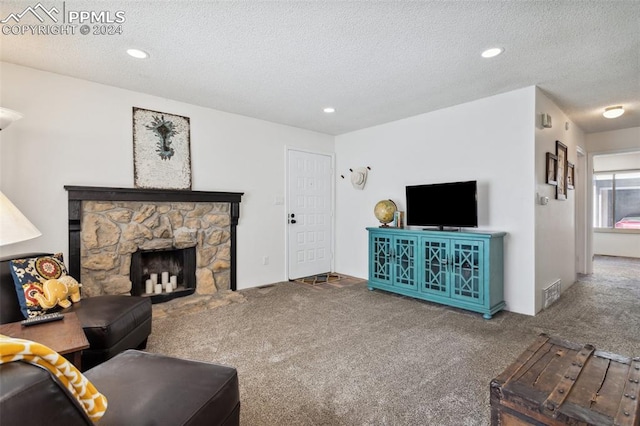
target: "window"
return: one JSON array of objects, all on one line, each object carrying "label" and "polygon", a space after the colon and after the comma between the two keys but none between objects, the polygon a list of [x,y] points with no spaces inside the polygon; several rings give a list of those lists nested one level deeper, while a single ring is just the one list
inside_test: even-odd
[{"label": "window", "polygon": [[640,230],[640,170],[633,170],[629,171],[603,172],[594,173],[594,227],[599,228],[634,229]]}]

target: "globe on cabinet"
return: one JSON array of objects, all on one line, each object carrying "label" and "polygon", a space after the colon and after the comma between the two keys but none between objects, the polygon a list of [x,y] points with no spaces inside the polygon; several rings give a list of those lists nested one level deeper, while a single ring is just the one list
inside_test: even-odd
[{"label": "globe on cabinet", "polygon": [[380,227],[389,227],[388,224],[393,221],[395,212],[396,212],[397,208],[396,204],[391,200],[382,200],[377,203],[374,208],[374,214],[376,218],[380,221],[381,225]]}]

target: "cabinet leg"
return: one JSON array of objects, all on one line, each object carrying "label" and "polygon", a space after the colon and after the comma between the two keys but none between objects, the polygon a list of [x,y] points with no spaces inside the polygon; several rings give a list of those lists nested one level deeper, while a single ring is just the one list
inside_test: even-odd
[{"label": "cabinet leg", "polygon": [[493,317],[491,316],[493,315],[487,313],[483,314],[483,318],[487,320],[489,320]]},{"label": "cabinet leg", "polygon": [[373,291],[375,289],[373,287],[369,286],[367,287],[369,291]]}]

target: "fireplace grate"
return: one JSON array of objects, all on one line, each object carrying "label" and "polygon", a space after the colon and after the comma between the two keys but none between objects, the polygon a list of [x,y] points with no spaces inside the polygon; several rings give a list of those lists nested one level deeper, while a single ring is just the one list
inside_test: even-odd
[{"label": "fireplace grate", "polygon": [[[196,247],[144,250],[138,250],[131,255],[130,277],[132,285],[131,295],[144,296],[151,298],[152,303],[159,303],[168,301],[178,297],[186,296],[194,293],[196,288]],[[169,290],[163,282],[163,278],[174,277],[176,287],[171,286]],[[146,280],[153,280],[150,293]],[[161,285],[162,290],[158,293],[156,289],[156,283]]]}]

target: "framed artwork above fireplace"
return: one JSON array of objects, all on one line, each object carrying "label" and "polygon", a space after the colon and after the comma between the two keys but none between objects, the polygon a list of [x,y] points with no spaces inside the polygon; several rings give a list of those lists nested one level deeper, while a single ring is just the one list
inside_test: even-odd
[{"label": "framed artwork above fireplace", "polygon": [[183,116],[133,107],[134,180],[135,188],[156,189],[168,189],[191,190],[190,126],[190,118]]}]

